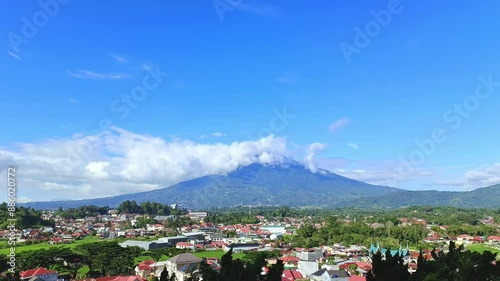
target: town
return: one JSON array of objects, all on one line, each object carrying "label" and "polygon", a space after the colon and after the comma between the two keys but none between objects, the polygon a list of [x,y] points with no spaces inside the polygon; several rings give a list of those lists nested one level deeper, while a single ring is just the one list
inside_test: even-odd
[{"label": "town", "polygon": [[[284,207],[256,208],[241,208],[230,210],[198,211],[187,210],[175,204],[169,206],[149,202],[139,205],[133,201],[125,201],[116,209],[86,206],[75,209],[45,211],[23,210],[24,217],[37,224],[30,227],[18,228],[15,252],[16,270],[19,280],[59,281],[66,280],[124,281],[165,280],[203,280],[203,272],[209,269],[216,273],[224,267],[223,256],[231,255],[232,259],[246,261],[260,259],[265,261],[258,273],[265,278],[274,269],[279,268],[280,281],[305,280],[368,280],[377,256],[383,260],[396,256],[410,275],[415,273],[419,266],[419,260],[432,261],[439,255],[449,252],[452,245],[469,252],[500,252],[500,227],[497,210],[473,211],[446,207],[427,210],[423,207],[408,208],[404,210],[381,212],[375,215],[353,210],[351,214],[338,211],[315,211],[301,211]],[[10,274],[8,265],[11,246],[6,242],[14,234],[6,229],[2,234],[0,254],[4,279],[15,278]],[[120,253],[121,265],[129,264],[128,268],[117,266],[113,256],[107,257],[101,251]],[[453,224],[445,225],[437,222],[449,220],[450,212],[461,218]],[[491,266],[498,268],[497,260],[492,259]],[[396,218],[397,213],[413,215]]]}]

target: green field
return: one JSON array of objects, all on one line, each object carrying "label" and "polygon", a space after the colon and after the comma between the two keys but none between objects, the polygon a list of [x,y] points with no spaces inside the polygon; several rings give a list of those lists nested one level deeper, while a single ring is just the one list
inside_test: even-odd
[{"label": "green field", "polygon": [[[47,249],[53,247],[58,247],[73,248],[77,246],[82,244],[93,243],[101,241],[105,241],[106,240],[102,240],[98,237],[94,236],[88,236],[83,239],[74,241],[73,243],[67,244],[50,245],[45,242],[37,244],[26,245],[20,246],[16,246],[16,253],[19,253],[25,251],[34,250]],[[5,249],[0,249],[0,254],[4,254],[5,255],[9,254],[10,250],[9,248],[3,248]],[[5,241],[1,241],[3,242],[8,243]]]},{"label": "green field", "polygon": [[466,249],[470,251],[474,251],[482,254],[485,251],[489,251],[493,253],[497,253],[497,256],[498,254],[500,258],[500,250],[494,248],[490,246],[482,244],[472,244],[474,245],[470,245],[466,246]]},{"label": "green field", "polygon": [[[25,251],[33,250],[48,249],[52,247],[58,247],[73,248],[79,245],[90,243],[97,243],[101,241],[107,241],[94,236],[90,236],[83,239],[74,242],[70,244],[49,245],[46,243],[35,244],[20,246],[16,246],[16,253],[19,253]],[[193,254],[197,256],[203,258],[220,258],[226,253],[220,249],[215,251],[207,251],[197,252]],[[78,272],[79,276],[82,277],[86,276],[89,270],[88,266],[84,265]],[[153,259],[152,257],[148,256],[140,256],[134,259],[134,263],[137,264],[144,260]],[[244,258],[246,254],[242,253],[233,253],[233,259]],[[3,248],[5,249],[0,249],[0,253],[5,255],[9,254],[10,248]],[[167,260],[170,256],[163,255],[158,261],[163,261]],[[0,241],[1,245],[7,245],[7,241]]]},{"label": "green field", "polygon": [[[226,253],[222,250],[217,250],[213,251],[209,251],[197,252],[193,254],[201,258],[220,258]],[[243,253],[233,253],[233,259],[240,259],[246,256],[245,255],[244,253]]]},{"label": "green field", "polygon": [[[77,246],[82,244],[93,243],[103,241],[110,241],[101,239],[95,236],[89,236],[82,239],[69,244],[48,245],[45,241],[45,243],[26,245],[20,246],[16,246],[16,253],[19,253],[25,251],[33,250],[48,249],[52,247],[58,247],[73,248]],[[213,257],[216,258],[220,258],[225,252],[221,250],[214,251],[204,251],[193,253],[197,256],[203,258]],[[234,259],[246,257],[244,253],[234,253],[233,256]],[[140,257],[136,258],[136,263],[147,259],[151,259],[151,257],[145,256]],[[5,249],[0,249],[0,253],[5,255],[9,253],[9,248],[3,248]],[[163,256],[160,260],[162,261],[168,259],[168,256]],[[7,241],[0,241],[0,245],[4,244],[7,245]]]},{"label": "green field", "polygon": [[[141,262],[147,260],[154,260],[154,258],[150,256],[139,256],[134,259],[134,264],[136,264],[136,265]],[[162,255],[158,261],[165,261],[169,259],[171,257],[164,255]]]}]

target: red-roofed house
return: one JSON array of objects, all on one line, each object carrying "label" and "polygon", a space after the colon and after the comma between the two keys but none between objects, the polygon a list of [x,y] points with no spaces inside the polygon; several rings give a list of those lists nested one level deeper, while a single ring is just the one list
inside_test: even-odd
[{"label": "red-roofed house", "polygon": [[496,243],[500,243],[500,236],[489,236],[487,239],[489,243],[493,244]]},{"label": "red-roofed house", "polygon": [[116,278],[111,280],[114,281],[143,281],[147,280],[139,276],[119,276]]},{"label": "red-roofed house", "polygon": [[139,263],[135,268],[135,274],[143,278],[146,278],[151,274],[152,270],[152,269],[150,265],[155,263],[155,261],[153,260],[146,260]]},{"label": "red-roofed house", "polygon": [[298,257],[294,256],[286,256],[279,259],[281,260],[285,263],[297,263],[300,259]]},{"label": "red-roofed house", "polygon": [[288,281],[293,281],[297,279],[301,279],[303,278],[302,274],[298,271],[294,270],[284,270],[283,273],[283,277]]},{"label": "red-roofed house", "polygon": [[357,267],[357,268],[361,269],[365,271],[370,271],[372,269],[372,265],[371,263],[363,262],[357,262],[355,263]]},{"label": "red-roofed house", "polygon": [[179,242],[176,244],[176,248],[179,249],[193,249],[196,247],[192,244],[187,242]]},{"label": "red-roofed house", "polygon": [[482,243],[484,242],[484,238],[480,236],[474,236],[473,242],[476,243]]},{"label": "red-roofed house", "polygon": [[352,281],[366,281],[366,277],[364,276],[353,275],[347,280]]},{"label": "red-roofed house", "polygon": [[44,281],[57,281],[58,275],[59,274],[55,271],[47,270],[46,268],[40,267],[41,268],[32,269],[20,272],[20,279],[23,280],[28,280],[34,277],[35,277]]},{"label": "red-roofed house", "polygon": [[456,243],[459,244],[471,244],[473,241],[474,237],[469,235],[464,234],[456,237]]},{"label": "red-roofed house", "polygon": [[95,281],[146,281],[146,279],[145,279],[140,276],[112,276],[108,277],[103,277],[95,278]]}]

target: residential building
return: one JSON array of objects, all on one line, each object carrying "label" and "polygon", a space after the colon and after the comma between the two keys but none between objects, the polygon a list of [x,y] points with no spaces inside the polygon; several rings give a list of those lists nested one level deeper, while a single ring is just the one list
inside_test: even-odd
[{"label": "residential building", "polygon": [[160,241],[143,241],[127,240],[127,241],[120,243],[120,246],[126,248],[124,247],[132,246],[136,246],[146,250],[150,250],[167,247],[168,245],[167,243],[163,243]]},{"label": "residential building", "polygon": [[257,243],[232,243],[232,244],[224,246],[223,245],[223,249],[226,253],[227,252],[232,248],[234,253],[239,253],[239,252],[255,250],[259,249],[260,245]]},{"label": "residential building", "polygon": [[197,273],[200,266],[203,260],[200,258],[190,253],[183,253],[173,257],[168,260],[165,265],[170,275],[174,272],[178,281],[185,281],[189,277]]},{"label": "residential building", "polygon": [[58,273],[55,271],[49,270],[45,268],[41,267],[40,268],[32,269],[20,272],[20,279],[23,280],[28,280],[47,281],[57,281],[58,279]]},{"label": "residential building", "polygon": [[147,278],[152,272],[153,268],[150,266],[156,262],[153,260],[146,260],[141,262],[135,267],[135,272],[137,276],[139,276],[143,278]]},{"label": "residential building", "polygon": [[304,249],[302,250],[297,252],[297,256],[300,260],[307,261],[315,261],[321,258],[323,258],[323,251],[319,248],[314,248],[310,249]]},{"label": "residential building", "polygon": [[348,281],[349,277],[349,276],[346,271],[342,270],[328,270],[326,267],[322,269],[315,272],[310,275],[310,280],[313,281]]}]

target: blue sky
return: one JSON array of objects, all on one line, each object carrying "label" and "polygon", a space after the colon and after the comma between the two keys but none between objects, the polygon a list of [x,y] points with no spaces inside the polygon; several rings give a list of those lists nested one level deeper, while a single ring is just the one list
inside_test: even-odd
[{"label": "blue sky", "polygon": [[[364,181],[413,189],[467,190],[500,182],[499,138],[500,78],[500,42],[495,33],[500,21],[496,13],[500,7],[497,1],[466,2],[456,5],[451,1],[295,1],[114,1],[37,1],[5,1],[1,3],[0,31],[2,35],[0,61],[1,91],[0,116],[5,130],[0,136],[0,162],[4,167],[12,163],[19,165],[24,187],[18,190],[25,200],[70,198],[76,192],[87,198],[156,188],[204,174],[225,172],[250,162],[280,161],[284,156],[303,161],[313,170],[320,167]],[[148,165],[153,162],[171,167],[165,175],[137,176],[142,172],[137,163]],[[126,104],[121,98],[145,88],[144,79],[149,81],[145,96]],[[218,162],[203,158],[203,148],[228,156]],[[433,139],[427,151],[415,144],[431,137],[438,129],[440,143]],[[95,149],[84,152],[71,146],[90,140]],[[146,147],[153,156],[146,157],[135,151]],[[341,45],[357,50],[346,57]],[[62,151],[79,150],[70,160]],[[167,73],[155,79],[151,72]],[[464,107],[462,114],[456,104]]]}]

